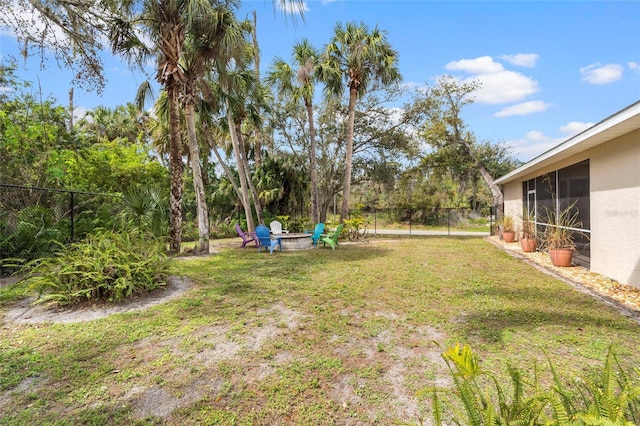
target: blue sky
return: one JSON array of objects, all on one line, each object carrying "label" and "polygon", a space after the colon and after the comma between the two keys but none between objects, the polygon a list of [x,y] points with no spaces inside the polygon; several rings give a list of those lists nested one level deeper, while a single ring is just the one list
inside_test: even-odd
[{"label": "blue sky", "polygon": [[[341,0],[304,2],[304,23],[299,17],[293,22],[269,0],[244,1],[238,17],[249,16],[254,9],[258,17],[258,35],[262,56],[261,68],[264,75],[276,55],[289,60],[293,43],[306,37],[320,49],[329,41],[337,21],[356,21],[385,30],[392,46],[399,52],[400,68],[405,84],[416,87],[434,83],[439,76],[450,73],[461,80],[478,79],[483,84],[474,104],[463,110],[463,117],[478,139],[507,144],[517,158],[527,161],[575,134],[615,113],[640,99],[640,1],[492,1],[387,1]],[[131,72],[122,61],[105,54],[108,84],[102,97],[76,89],[76,106],[89,109],[99,105],[113,106],[133,100],[137,87],[146,77]],[[34,81],[37,73],[44,94],[51,94],[65,104],[72,73],[58,70],[55,63],[50,63],[47,70],[40,70],[37,61],[29,62],[23,78]],[[18,52],[16,39],[6,32],[0,35],[0,53],[3,57]]]}]

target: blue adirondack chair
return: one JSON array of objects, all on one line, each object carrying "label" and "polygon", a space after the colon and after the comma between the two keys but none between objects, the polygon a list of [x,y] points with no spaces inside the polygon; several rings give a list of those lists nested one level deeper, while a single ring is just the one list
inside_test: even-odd
[{"label": "blue adirondack chair", "polygon": [[323,246],[326,246],[326,243],[330,245],[332,249],[335,249],[338,245],[338,239],[343,229],[344,225],[345,224],[340,224],[333,233],[330,233],[322,237],[319,241],[323,243]]},{"label": "blue adirondack chair", "polygon": [[281,238],[276,236],[272,237],[270,230],[267,226],[261,224],[255,227],[255,232],[259,240],[259,245],[258,252],[261,252],[261,248],[269,248],[271,254],[273,250],[277,245],[279,248],[282,252],[281,242]]},{"label": "blue adirondack chair", "polygon": [[317,246],[317,244],[321,237],[324,231],[324,227],[325,227],[324,223],[318,223],[315,227],[313,234],[311,236],[313,246]]}]

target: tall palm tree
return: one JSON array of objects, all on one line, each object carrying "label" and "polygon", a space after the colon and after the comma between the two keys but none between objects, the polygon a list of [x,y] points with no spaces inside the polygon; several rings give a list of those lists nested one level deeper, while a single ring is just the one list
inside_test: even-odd
[{"label": "tall palm tree", "polygon": [[302,100],[306,109],[308,118],[310,139],[309,150],[311,189],[311,218],[314,223],[319,222],[318,195],[318,178],[317,169],[316,136],[313,114],[313,106],[314,88],[316,81],[315,72],[319,61],[320,53],[306,38],[294,45],[292,58],[297,68],[297,72],[281,58],[276,58],[272,70],[267,76],[267,82],[275,86],[282,95],[291,94],[295,102]]},{"label": "tall palm tree", "polygon": [[[208,108],[222,116],[221,120],[217,123],[218,131],[213,130],[216,124],[206,122],[207,139],[214,153],[222,165],[228,178],[232,182],[244,209],[249,230],[254,230],[254,223],[250,200],[252,199],[259,221],[263,223],[263,215],[257,192],[252,181],[251,170],[240,129],[244,121],[251,118],[254,125],[260,125],[259,117],[255,117],[256,109],[247,104],[256,85],[255,71],[246,68],[244,60],[230,61],[229,66],[216,70],[218,79],[209,81],[207,100]],[[227,136],[231,142],[231,150],[234,154],[238,175],[237,184],[220,155],[218,149],[226,144],[218,142]],[[251,57],[251,47],[246,44],[245,59]],[[214,139],[217,134],[218,138]]]},{"label": "tall palm tree", "polygon": [[[199,151],[199,147],[196,126],[196,105],[199,104],[201,90],[206,90],[207,84],[205,77],[209,72],[210,68],[226,67],[225,59],[233,57],[234,52],[244,48],[243,29],[243,24],[237,22],[232,11],[224,6],[218,6],[202,11],[199,19],[195,20],[192,33],[188,35],[183,56],[185,75],[181,99],[183,104],[189,144],[190,159],[192,164],[193,180],[196,198],[199,235],[198,253],[209,253],[209,221]],[[244,23],[245,28],[250,24]]]},{"label": "tall palm tree", "polygon": [[342,202],[340,216],[341,221],[347,218],[348,214],[353,162],[353,142],[356,100],[368,90],[369,86],[375,83],[389,84],[401,80],[398,65],[398,54],[391,46],[386,37],[386,32],[381,30],[376,26],[371,32],[365,24],[348,23],[344,26],[339,21],[334,29],[334,35],[324,51],[322,61],[319,67],[319,78],[326,84],[325,90],[329,95],[342,96],[346,86],[349,94],[347,135],[345,161],[345,171]]},{"label": "tall palm tree", "polygon": [[[181,145],[179,99],[181,86],[184,82],[185,76],[180,61],[190,21],[190,10],[195,9],[196,0],[144,0],[140,2],[124,2],[119,5],[123,13],[122,18],[113,19],[110,37],[113,52],[122,54],[132,62],[142,64],[148,57],[155,57],[157,64],[156,80],[162,84],[166,93],[169,107],[170,177],[171,183],[169,208],[170,212],[170,252],[175,253],[179,252],[181,247],[182,217],[183,165]],[[144,34],[151,44],[146,44],[139,35]]]},{"label": "tall palm tree", "polygon": [[[203,23],[217,6],[234,10],[240,3],[240,0],[201,1],[197,0],[125,0],[112,2],[116,5],[117,13],[110,14],[110,39],[113,51],[122,54],[133,62],[139,64],[144,64],[149,57],[155,57],[157,64],[156,80],[162,84],[167,95],[169,107],[170,173],[171,178],[170,209],[170,252],[180,252],[182,223],[182,179],[183,165],[181,151],[180,124],[180,105],[179,101],[186,78],[182,62],[185,42],[190,35],[196,40],[203,35]],[[302,0],[277,0],[282,6],[292,2],[302,5]],[[149,40],[149,46],[142,40]],[[299,5],[298,10],[303,10]]]}]

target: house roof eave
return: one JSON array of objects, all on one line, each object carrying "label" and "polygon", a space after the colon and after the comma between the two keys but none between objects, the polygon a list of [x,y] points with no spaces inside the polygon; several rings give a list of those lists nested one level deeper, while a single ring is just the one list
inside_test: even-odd
[{"label": "house roof eave", "polygon": [[640,100],[609,117],[580,133],[574,136],[526,163],[520,167],[497,179],[494,183],[501,185],[510,182],[530,173],[537,169],[562,160],[599,145],[640,128]]}]

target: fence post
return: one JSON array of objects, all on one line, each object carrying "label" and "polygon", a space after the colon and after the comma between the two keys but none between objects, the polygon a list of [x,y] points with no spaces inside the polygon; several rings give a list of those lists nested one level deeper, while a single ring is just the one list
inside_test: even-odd
[{"label": "fence post", "polygon": [[377,210],[378,209],[374,208],[374,235],[377,235]]},{"label": "fence post", "polygon": [[450,214],[451,208],[447,208],[447,222],[448,234],[446,235],[450,236]]},{"label": "fence post", "polygon": [[74,235],[74,192],[70,190],[70,239],[72,243],[75,240]]},{"label": "fence post", "polygon": [[490,235],[494,235],[494,226],[493,222],[494,214],[494,206],[490,206]]}]

